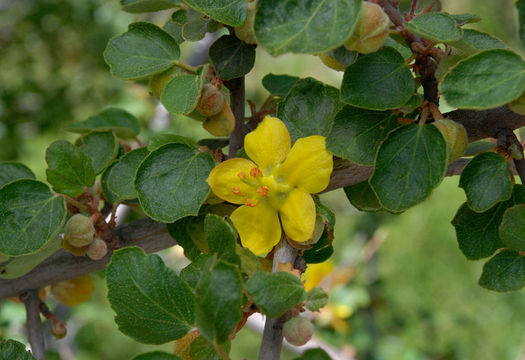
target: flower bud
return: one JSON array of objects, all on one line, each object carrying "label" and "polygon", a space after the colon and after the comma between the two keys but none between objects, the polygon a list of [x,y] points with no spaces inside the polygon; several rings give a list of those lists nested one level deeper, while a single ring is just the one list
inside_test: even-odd
[{"label": "flower bud", "polygon": [[74,214],[68,221],[65,226],[64,235],[64,240],[72,246],[77,247],[81,247],[89,245],[93,240],[94,235],[95,231],[94,227],[91,221],[87,216],[80,214]]},{"label": "flower bud", "polygon": [[235,35],[241,40],[248,44],[257,44],[256,37],[255,39],[254,25],[256,10],[256,2],[254,1],[248,3],[247,13],[245,22],[240,26],[235,28]]},{"label": "flower bud", "polygon": [[285,322],[283,326],[283,335],[287,341],[291,344],[296,346],[300,346],[305,344],[312,338],[314,327],[310,320],[299,316],[297,316]]},{"label": "flower bud", "polygon": [[468,142],[468,138],[467,133],[463,125],[448,119],[442,119],[431,123],[438,128],[442,134],[446,142],[449,155],[449,164],[456,160],[460,158],[465,152],[467,148]]},{"label": "flower bud", "polygon": [[99,260],[103,258],[107,253],[108,252],[107,245],[105,241],[99,238],[95,238],[94,240],[89,246],[86,252],[86,255],[93,260]]},{"label": "flower bud", "polygon": [[353,34],[350,38],[344,45],[348,50],[354,50],[364,54],[375,52],[381,48],[385,42],[389,34],[390,21],[388,16],[379,5],[369,2],[363,2],[360,17]]},{"label": "flower bud", "polygon": [[224,106],[225,99],[223,94],[218,88],[211,84],[207,84],[203,86],[196,109],[199,113],[207,117],[214,116],[218,114],[223,110]]},{"label": "flower bud", "polygon": [[152,76],[150,79],[151,94],[159,99],[160,99],[162,93],[168,82],[174,78],[178,76],[188,74],[185,70],[177,66],[173,67],[159,74]]},{"label": "flower bud", "polygon": [[178,356],[183,360],[192,360],[190,353],[191,345],[196,338],[200,335],[200,331],[196,330],[191,331],[182,338],[175,341],[174,354]]},{"label": "flower bud", "polygon": [[71,307],[83,303],[89,299],[94,288],[94,282],[90,275],[85,275],[74,279],[65,281],[64,281],[51,285],[51,292],[57,301],[63,304]]},{"label": "flower bud", "polygon": [[57,340],[63,338],[67,335],[67,331],[66,324],[64,321],[56,319],[57,318],[52,318],[51,321],[51,333]]},{"label": "flower bud", "polygon": [[212,135],[217,136],[228,136],[234,130],[235,124],[235,118],[230,106],[225,99],[223,105],[222,111],[218,114],[207,118],[203,125],[204,129],[211,133]]},{"label": "flower bud", "polygon": [[319,56],[321,60],[325,65],[334,70],[340,71],[344,71],[346,68],[343,64],[339,63],[336,59],[326,54],[319,54]]}]

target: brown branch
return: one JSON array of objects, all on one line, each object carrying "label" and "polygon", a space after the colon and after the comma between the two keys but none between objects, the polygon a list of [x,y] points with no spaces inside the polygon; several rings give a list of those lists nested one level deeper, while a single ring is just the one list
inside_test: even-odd
[{"label": "brown branch", "polygon": [[30,344],[33,357],[37,360],[45,360],[45,345],[44,338],[40,316],[40,305],[39,290],[32,289],[21,295],[20,298],[24,303],[26,310],[27,327],[28,339]]},{"label": "brown branch", "polygon": [[232,111],[235,118],[235,127],[230,137],[229,157],[231,158],[236,157],[237,151],[243,147],[244,139],[246,133],[245,122],[245,81],[244,77],[243,77],[224,82],[225,86],[228,87],[231,93],[230,96]]}]

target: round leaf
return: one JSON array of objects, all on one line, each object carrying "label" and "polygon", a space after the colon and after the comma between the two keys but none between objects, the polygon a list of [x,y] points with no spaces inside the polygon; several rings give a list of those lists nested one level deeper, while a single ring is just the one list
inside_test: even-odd
[{"label": "round leaf", "polygon": [[90,158],[96,175],[102,172],[113,160],[118,155],[119,144],[112,131],[99,132],[95,131],[87,134],[81,137],[76,141],[75,145],[80,148],[81,151]]},{"label": "round leaf", "polygon": [[268,90],[271,94],[276,96],[285,97],[293,87],[299,79],[298,77],[286,75],[267,74],[262,80],[262,84],[266,90]]},{"label": "round leaf", "polygon": [[246,0],[184,0],[188,5],[197,11],[202,13],[219,22],[232,26],[239,26],[243,24],[246,18],[247,8],[247,4]]},{"label": "round leaf", "polygon": [[33,172],[26,166],[22,164],[14,162],[0,162],[0,188],[6,184],[19,179],[34,179],[36,178]]},{"label": "round leaf", "polygon": [[497,254],[484,265],[483,268],[482,274],[479,280],[479,285],[487,289],[500,292],[512,291],[521,289],[525,284],[525,257],[520,255],[518,252],[511,250],[504,250]]},{"label": "round leaf", "polygon": [[30,353],[26,351],[25,345],[17,341],[9,339],[10,340],[0,340],[0,359],[13,360],[36,360]]},{"label": "round leaf", "polygon": [[250,72],[254,65],[255,61],[255,50],[256,46],[248,44],[240,40],[234,35],[223,35],[210,46],[209,53],[210,61],[219,77],[224,80],[229,80],[243,76]]},{"label": "round leaf", "polygon": [[66,215],[66,208],[64,199],[54,195],[46,184],[35,180],[22,179],[9,183],[0,189],[0,237],[0,253],[12,256],[19,256],[34,253],[43,247],[48,241],[56,236],[60,231]]},{"label": "round leaf", "polygon": [[118,137],[125,138],[132,138],[137,136],[140,131],[140,124],[137,118],[128,112],[124,110],[116,108],[109,108],[96,115],[90,117],[86,120],[71,124],[67,129],[69,131],[79,133],[84,133],[92,130],[105,131],[113,130]]},{"label": "round leaf", "polygon": [[341,88],[341,100],[346,103],[360,108],[364,108],[372,110],[386,110],[399,108],[409,101],[415,91],[415,84],[414,79],[401,54],[394,49],[389,47],[384,47],[376,52],[362,56],[345,70]]},{"label": "round leaf", "polygon": [[429,13],[424,13],[413,18],[405,27],[408,31],[425,38],[437,42],[441,42],[445,43],[459,40],[462,36],[462,31],[458,26],[454,18],[447,14],[439,12],[427,12]]},{"label": "round leaf", "polygon": [[376,195],[372,189],[367,181],[364,181],[355,185],[343,188],[348,199],[352,205],[361,211],[374,212],[379,211],[383,209]]},{"label": "round leaf", "polygon": [[525,204],[520,204],[509,208],[505,212],[499,230],[499,234],[504,244],[511,249],[519,251],[525,251]]},{"label": "round leaf", "polygon": [[175,114],[188,114],[192,112],[197,105],[201,90],[203,81],[203,77],[196,75],[187,74],[189,75],[183,75],[177,76],[170,80],[163,91],[160,98],[161,102],[170,113]]}]

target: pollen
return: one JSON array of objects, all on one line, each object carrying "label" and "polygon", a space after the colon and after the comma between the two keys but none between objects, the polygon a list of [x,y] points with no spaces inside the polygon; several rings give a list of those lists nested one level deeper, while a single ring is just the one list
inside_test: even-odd
[{"label": "pollen", "polygon": [[261,186],[257,188],[256,192],[262,197],[266,197],[268,195],[269,189],[267,186]]},{"label": "pollen", "polygon": [[260,202],[256,199],[252,199],[248,198],[249,199],[246,199],[245,205],[249,207],[254,207]]},{"label": "pollen", "polygon": [[239,187],[234,187],[233,189],[233,193],[238,196],[242,196],[242,195],[241,191]]},{"label": "pollen", "polygon": [[250,175],[255,178],[262,175],[262,171],[259,168],[255,167],[250,170]]}]

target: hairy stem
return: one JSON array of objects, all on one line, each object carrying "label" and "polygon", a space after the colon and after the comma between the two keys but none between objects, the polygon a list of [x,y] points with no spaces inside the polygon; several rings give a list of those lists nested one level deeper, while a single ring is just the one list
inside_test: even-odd
[{"label": "hairy stem", "polygon": [[246,133],[245,122],[245,79],[243,77],[224,82],[231,92],[230,98],[232,111],[235,118],[235,127],[230,137],[229,157],[232,158],[236,156],[237,151],[243,147],[244,139]]},{"label": "hairy stem", "polygon": [[39,290],[31,289],[19,297],[24,303],[26,310],[27,325],[28,339],[31,347],[31,351],[36,360],[45,360],[45,347],[44,338],[40,316],[40,304],[41,302],[38,294]]}]

